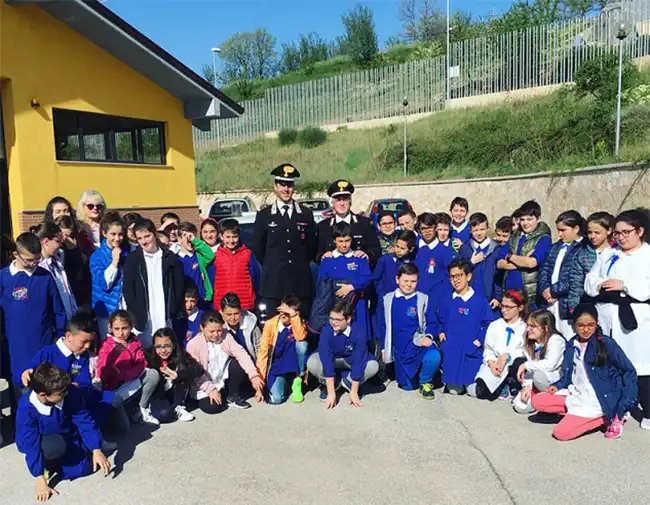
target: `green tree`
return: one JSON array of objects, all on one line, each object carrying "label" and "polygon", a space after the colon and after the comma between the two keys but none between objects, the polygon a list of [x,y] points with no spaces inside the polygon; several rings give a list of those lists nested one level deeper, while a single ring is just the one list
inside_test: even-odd
[{"label": "green tree", "polygon": [[314,31],[306,35],[301,34],[298,43],[293,42],[282,44],[282,50],[279,69],[281,73],[286,73],[298,70],[311,68],[316,62],[328,60],[330,53],[329,44]]},{"label": "green tree", "polygon": [[398,17],[402,25],[402,37],[403,41],[408,43],[425,42],[431,42],[437,39],[441,39],[446,37],[446,13],[435,8],[435,2],[432,0],[401,0],[399,8]]},{"label": "green tree", "polygon": [[345,29],[345,36],[337,38],[338,44],[342,53],[348,55],[355,63],[366,65],[371,63],[374,57],[378,52],[378,41],[372,11],[367,7],[362,5],[358,5],[342,17],[342,21]]}]

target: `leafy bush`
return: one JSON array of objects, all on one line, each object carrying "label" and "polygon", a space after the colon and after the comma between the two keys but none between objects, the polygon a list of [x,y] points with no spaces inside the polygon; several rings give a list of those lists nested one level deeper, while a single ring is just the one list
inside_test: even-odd
[{"label": "leafy bush", "polygon": [[650,85],[646,84],[641,85],[636,87],[628,90],[623,94],[623,98],[625,103],[641,105],[650,105]]},{"label": "leafy bush", "polygon": [[[618,56],[613,54],[608,54],[595,59],[587,61],[577,70],[574,77],[575,85],[575,89],[579,97],[591,95],[600,100],[611,102],[615,101],[618,93]],[[625,91],[635,87],[639,80],[639,72],[635,65],[628,59],[623,61],[622,80],[622,90]]]},{"label": "leafy bush", "polygon": [[297,137],[297,141],[300,146],[304,148],[311,148],[316,147],[326,142],[327,136],[327,132],[320,128],[316,127],[307,127],[299,132]]},{"label": "leafy bush", "polygon": [[280,146],[285,146],[293,144],[296,142],[298,135],[298,130],[291,128],[284,128],[280,130],[278,135],[278,139]]}]

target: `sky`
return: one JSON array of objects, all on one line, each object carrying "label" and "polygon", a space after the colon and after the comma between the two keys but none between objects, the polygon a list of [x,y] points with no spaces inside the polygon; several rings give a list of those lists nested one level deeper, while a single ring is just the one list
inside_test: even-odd
[{"label": "sky", "polygon": [[[170,53],[194,70],[200,72],[202,65],[212,61],[211,48],[220,45],[234,33],[252,31],[259,27],[265,28],[277,38],[279,44],[296,40],[300,35],[314,31],[328,41],[343,33],[341,15],[361,2],[357,0],[106,0],[104,4]],[[400,0],[365,0],[365,4],[373,10],[378,39],[382,45],[388,37],[398,34],[401,28],[397,15]],[[451,11],[464,10],[477,17],[506,11],[514,0],[451,0]],[[446,1],[438,0],[437,7],[442,10],[446,9]]]}]

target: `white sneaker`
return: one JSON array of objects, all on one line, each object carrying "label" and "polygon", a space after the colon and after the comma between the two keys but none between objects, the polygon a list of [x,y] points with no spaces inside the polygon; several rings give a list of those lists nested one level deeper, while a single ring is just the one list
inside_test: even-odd
[{"label": "white sneaker", "polygon": [[151,414],[151,412],[149,408],[139,407],[139,408],[141,414],[142,422],[155,425],[160,425],[160,421],[155,417]]},{"label": "white sneaker", "polygon": [[189,422],[194,420],[195,416],[186,410],[186,407],[182,405],[177,405],[174,410],[178,420],[184,422]]},{"label": "white sneaker", "polygon": [[650,430],[650,419],[646,418],[645,418],[641,420],[640,427],[645,430]]}]

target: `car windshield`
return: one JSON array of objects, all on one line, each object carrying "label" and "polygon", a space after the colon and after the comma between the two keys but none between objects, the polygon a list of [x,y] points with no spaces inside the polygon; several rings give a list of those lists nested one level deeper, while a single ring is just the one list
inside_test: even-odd
[{"label": "car windshield", "polygon": [[247,211],[247,207],[244,202],[238,201],[225,201],[223,202],[215,202],[210,211],[210,215],[235,215]]},{"label": "car windshield", "polygon": [[302,202],[306,207],[313,211],[323,211],[328,209],[329,207],[328,203],[326,201],[318,200],[316,201],[306,201]]},{"label": "car windshield", "polygon": [[392,201],[388,202],[380,202],[378,205],[378,213],[384,211],[398,212],[404,210],[408,210],[407,205],[405,201]]}]

